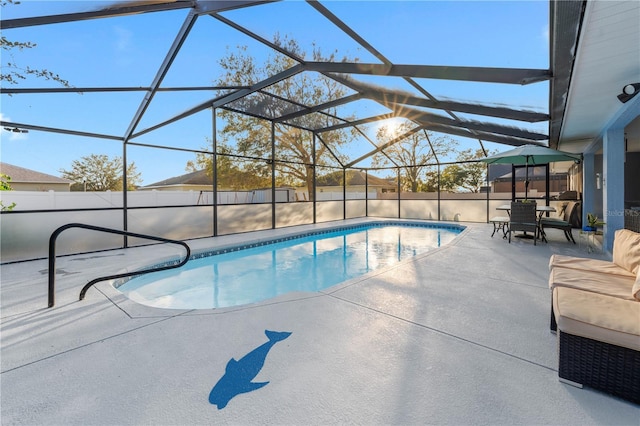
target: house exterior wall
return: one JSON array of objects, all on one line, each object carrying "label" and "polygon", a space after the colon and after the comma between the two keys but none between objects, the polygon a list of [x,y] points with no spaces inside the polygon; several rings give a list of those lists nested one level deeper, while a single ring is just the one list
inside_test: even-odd
[{"label": "house exterior wall", "polygon": [[59,183],[37,182],[19,182],[11,181],[10,184],[12,189],[18,191],[35,191],[44,192],[48,191],[65,192],[69,192],[71,183]]},{"label": "house exterior wall", "polygon": [[[395,192],[396,188],[391,186],[387,187],[383,187],[372,185],[368,185],[369,192],[374,191],[379,194],[386,192]],[[343,186],[317,186],[316,188],[317,192],[343,192]],[[365,185],[347,185],[346,190],[348,192],[365,192]]]},{"label": "house exterior wall", "polygon": [[212,185],[198,185],[180,184],[178,185],[157,186],[149,187],[141,187],[136,190],[141,191],[149,191],[153,190],[158,191],[207,191],[212,192]]},{"label": "house exterior wall", "polygon": [[[549,187],[550,185],[550,193],[559,193],[569,190],[567,175],[565,175],[555,177],[550,175]],[[493,188],[493,192],[506,192],[511,193],[511,179],[497,179],[492,184]],[[546,190],[545,186],[546,186],[544,178],[530,178],[529,191],[535,191],[544,194]],[[516,180],[516,192],[525,192],[525,187],[524,180]]]}]

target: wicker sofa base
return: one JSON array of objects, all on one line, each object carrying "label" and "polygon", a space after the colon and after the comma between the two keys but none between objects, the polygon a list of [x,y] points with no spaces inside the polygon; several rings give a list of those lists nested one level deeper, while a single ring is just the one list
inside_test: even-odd
[{"label": "wicker sofa base", "polygon": [[586,338],[565,333],[558,329],[559,368],[558,373],[560,378],[617,396],[640,405],[640,352],[630,349]]}]

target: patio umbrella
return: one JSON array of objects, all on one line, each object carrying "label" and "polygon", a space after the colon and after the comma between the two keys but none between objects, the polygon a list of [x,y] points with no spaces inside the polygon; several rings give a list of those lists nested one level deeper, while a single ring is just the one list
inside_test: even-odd
[{"label": "patio umbrella", "polygon": [[528,144],[479,160],[488,164],[502,164],[525,165],[525,199],[527,199],[529,182],[528,177],[528,169],[529,165],[538,165],[547,164],[551,162],[564,161],[575,161],[576,163],[581,161],[581,154],[574,154],[556,150],[541,146]]}]

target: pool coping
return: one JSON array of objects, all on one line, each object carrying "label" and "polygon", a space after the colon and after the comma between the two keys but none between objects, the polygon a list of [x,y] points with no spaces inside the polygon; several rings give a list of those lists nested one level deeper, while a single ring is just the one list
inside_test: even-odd
[{"label": "pool coping", "polygon": [[[445,222],[414,219],[364,218],[354,218],[347,225],[330,222],[312,225],[313,229],[299,229],[300,227],[293,227],[265,230],[266,235],[255,237],[251,234],[236,234],[228,236],[213,237],[206,239],[212,247],[226,237],[232,237],[234,242],[223,242],[214,249],[201,247],[193,249],[189,260],[198,259],[220,253],[227,253],[274,243],[301,238],[311,235],[324,234],[346,229],[355,229],[376,226],[397,225],[459,230],[460,232],[447,244],[385,267],[364,274],[336,284],[325,289],[313,292],[297,291],[279,295],[266,300],[234,306],[213,308],[171,308],[146,305],[130,298],[118,290],[119,286],[138,275],[99,282],[94,286],[106,297],[131,317],[163,317],[195,313],[199,314],[224,313],[323,296],[332,294],[357,283],[401,266],[409,262],[414,262],[457,243],[469,230],[469,226],[456,222]],[[154,263],[138,261],[121,270],[117,273],[131,272],[152,267],[156,267],[179,263],[181,258],[171,254]],[[207,244],[201,239],[184,241],[188,243],[197,241],[198,245]],[[254,238],[243,239],[243,236]]]}]

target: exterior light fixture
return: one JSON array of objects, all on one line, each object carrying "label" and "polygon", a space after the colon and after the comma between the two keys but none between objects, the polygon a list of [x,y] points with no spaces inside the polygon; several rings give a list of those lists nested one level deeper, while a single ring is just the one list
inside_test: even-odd
[{"label": "exterior light fixture", "polygon": [[640,83],[631,83],[633,84],[628,84],[623,87],[622,92],[621,94],[617,95],[618,99],[623,103],[625,103],[631,99],[639,92],[640,92]]}]

